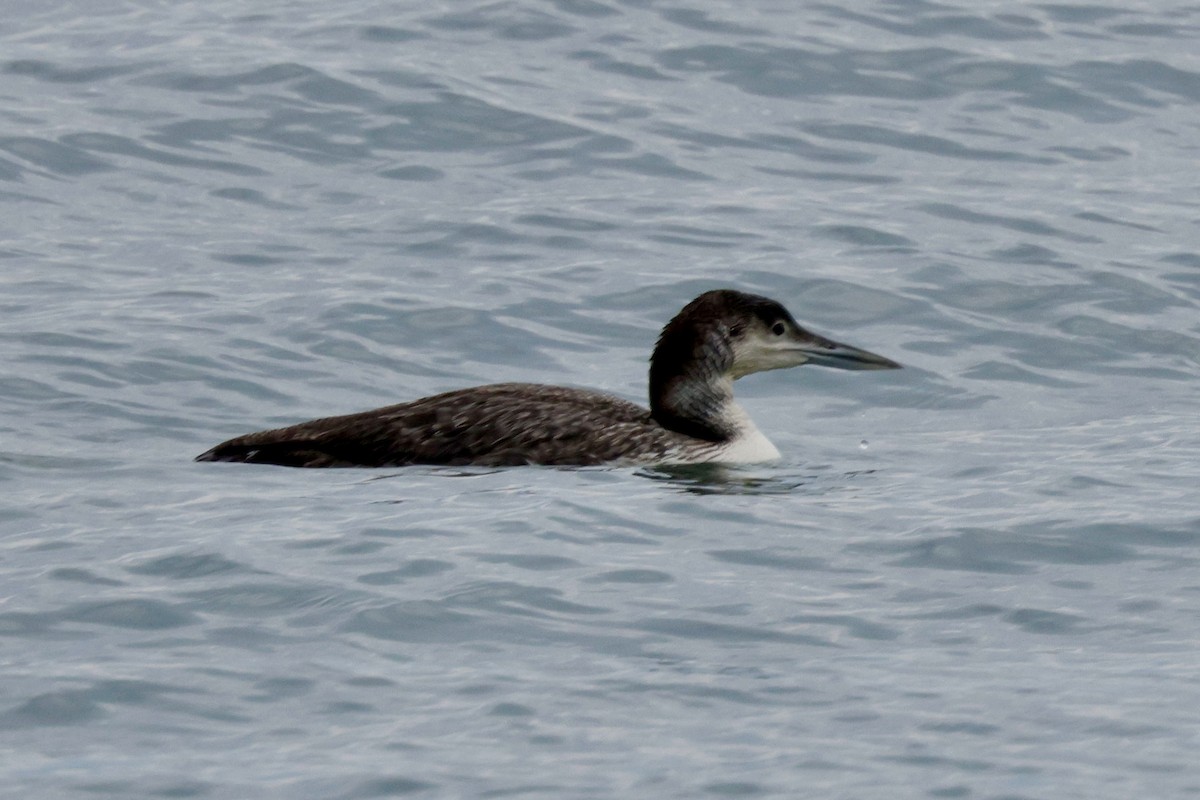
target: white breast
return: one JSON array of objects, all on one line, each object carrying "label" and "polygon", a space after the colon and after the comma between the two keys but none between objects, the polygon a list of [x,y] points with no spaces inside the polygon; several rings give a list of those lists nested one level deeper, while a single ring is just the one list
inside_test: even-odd
[{"label": "white breast", "polygon": [[753,427],[750,431],[728,443],[716,449],[716,451],[707,461],[726,463],[753,463],[776,460],[780,458],[780,452],[757,428]]},{"label": "white breast", "polygon": [[756,426],[743,409],[735,403],[730,402],[721,415],[733,423],[738,433],[731,441],[716,445],[706,445],[675,454],[669,461],[676,463],[714,463],[741,464],[762,462],[779,459],[781,455],[778,450]]}]

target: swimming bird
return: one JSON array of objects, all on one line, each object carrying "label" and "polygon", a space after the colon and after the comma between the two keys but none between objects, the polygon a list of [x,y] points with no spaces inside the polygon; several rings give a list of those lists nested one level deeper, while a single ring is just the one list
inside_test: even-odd
[{"label": "swimming bird", "polygon": [[506,383],[462,389],[364,412],[307,421],[289,427],[252,433],[231,439],[196,457],[196,461],[228,461],[303,467],[389,467],[418,464],[506,466],[530,464],[555,465],[638,465],[720,462],[744,463],[777,459],[780,454],[733,399],[733,381],[755,372],[813,364],[851,370],[896,369],[901,365],[882,356],[822,337],[802,327],[782,305],[768,298],[732,290],[707,291],[686,305],[662,330],[650,360],[649,409],[604,393],[575,388],[523,383]]}]

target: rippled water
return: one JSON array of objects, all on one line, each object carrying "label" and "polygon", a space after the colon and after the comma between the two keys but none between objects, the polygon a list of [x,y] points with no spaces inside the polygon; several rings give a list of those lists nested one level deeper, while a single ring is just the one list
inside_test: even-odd
[{"label": "rippled water", "polygon": [[[1200,794],[1200,488],[1200,223],[1196,186],[1200,133],[1200,10],[1194,4],[484,2],[426,4],[165,2],[12,3],[0,40],[0,635],[0,785],[17,797],[1062,798],[1186,797]],[[640,400],[648,351],[661,324],[694,294],[722,285],[771,295],[816,329],[903,361],[903,372],[854,374],[812,368],[752,377],[738,384],[743,402],[784,453],[783,462],[736,470],[461,470],[307,471],[191,463],[191,456],[234,434],[488,381],[539,380],[597,387]]]}]

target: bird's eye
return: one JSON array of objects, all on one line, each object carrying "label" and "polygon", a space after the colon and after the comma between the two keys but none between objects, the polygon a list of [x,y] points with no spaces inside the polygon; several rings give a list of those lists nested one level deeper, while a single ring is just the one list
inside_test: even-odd
[{"label": "bird's eye", "polygon": [[774,324],[771,329],[775,336],[781,336],[785,333],[786,327],[783,322],[779,321]]},{"label": "bird's eye", "polygon": [[735,338],[741,336],[744,332],[744,325],[735,323],[730,327],[729,332],[730,336]]}]

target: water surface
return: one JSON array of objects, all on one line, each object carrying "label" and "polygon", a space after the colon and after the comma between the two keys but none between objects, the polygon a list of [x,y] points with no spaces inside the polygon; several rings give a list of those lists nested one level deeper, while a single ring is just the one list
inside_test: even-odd
[{"label": "water surface", "polygon": [[[437,6],[263,2],[247,4],[17,4],[0,39],[0,542],[2,784],[21,797],[1074,798],[1185,797],[1200,794],[1196,763],[1200,613],[1200,436],[1195,405],[1200,353],[1200,234],[1195,186],[1200,107],[1199,11],[1189,4],[805,3],[460,2]],[[817,330],[900,360],[904,371],[858,374],[808,368],[742,380],[739,397],[784,454],[781,463],[721,471],[556,469],[305,471],[190,462],[193,455],[234,434],[490,381],[531,380],[590,386],[642,400],[647,356],[660,326],[693,295],[721,285],[771,295]]]}]

